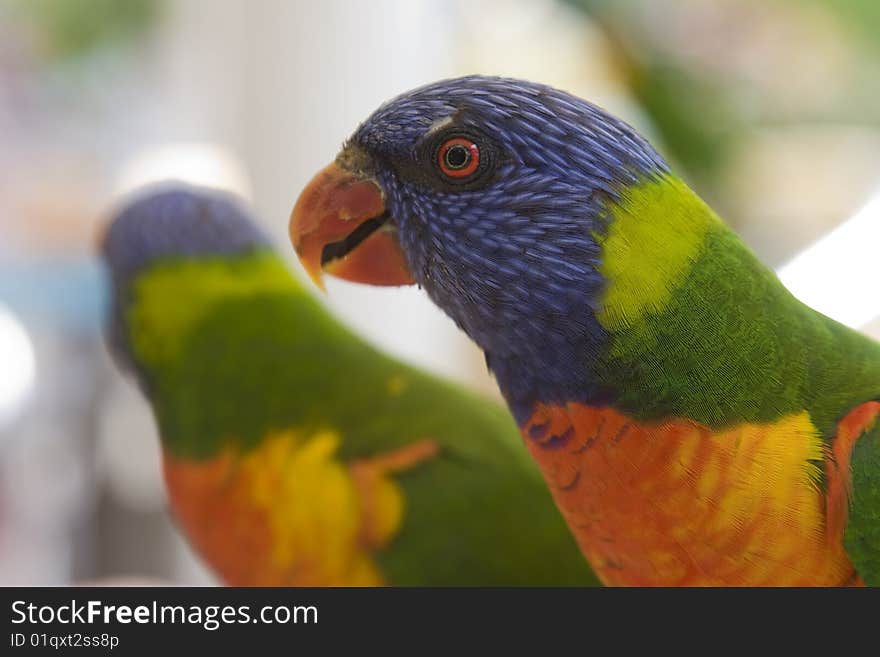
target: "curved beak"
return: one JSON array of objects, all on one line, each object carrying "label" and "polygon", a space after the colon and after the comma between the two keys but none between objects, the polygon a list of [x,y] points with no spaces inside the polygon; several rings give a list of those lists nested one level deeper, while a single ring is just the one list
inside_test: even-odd
[{"label": "curved beak", "polygon": [[396,231],[386,212],[382,190],[372,179],[349,172],[334,162],[321,170],[309,183],[298,198],[291,215],[289,227],[291,240],[299,258],[310,277],[323,290],[322,273],[326,272],[334,276],[351,281],[384,286],[409,285],[415,282],[405,262]]}]

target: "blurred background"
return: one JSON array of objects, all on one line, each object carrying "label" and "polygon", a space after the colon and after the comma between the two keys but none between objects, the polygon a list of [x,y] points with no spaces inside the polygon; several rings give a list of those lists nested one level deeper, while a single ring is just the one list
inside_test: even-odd
[{"label": "blurred background", "polygon": [[[233,190],[249,200],[299,274],[286,238],[287,217],[300,189],[316,170],[332,159],[345,137],[382,101],[417,85],[450,76],[476,72],[531,78],[564,88],[618,113],[646,134],[686,180],[731,223],[770,266],[783,267],[783,278],[797,294],[844,322],[877,334],[880,307],[864,307],[876,295],[876,246],[880,235],[880,56],[880,3],[870,0],[422,0],[0,0],[0,395],[0,585],[52,585],[119,577],[145,577],[186,584],[214,582],[181,539],[167,513],[153,419],[135,387],[115,371],[102,343],[102,320],[108,293],[94,251],[96,236],[119,195],[149,181],[171,177]],[[324,303],[381,348],[494,395],[482,356],[416,289],[380,290],[330,281]]]}]

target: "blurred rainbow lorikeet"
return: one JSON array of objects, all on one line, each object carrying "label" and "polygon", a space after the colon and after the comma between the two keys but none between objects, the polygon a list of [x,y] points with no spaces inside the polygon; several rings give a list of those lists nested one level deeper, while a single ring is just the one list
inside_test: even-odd
[{"label": "blurred rainbow lorikeet", "polygon": [[351,280],[383,284],[418,283],[483,349],[522,434],[584,554],[605,583],[627,585],[841,585],[880,582],[880,345],[801,304],[635,130],[588,102],[546,86],[518,80],[473,76],[433,83],[386,103],[360,126],[337,157],[303,192],[291,216],[291,240],[308,271],[319,280],[322,270]]},{"label": "blurred rainbow lorikeet", "polygon": [[376,352],[333,320],[300,285],[247,214],[235,201],[223,195],[183,187],[146,194],[120,210],[103,238],[103,255],[112,277],[113,299],[108,339],[119,366],[134,373],[154,412],[163,447],[165,477],[173,513],[193,547],[226,583],[234,585],[590,585],[598,583],[573,541],[538,472],[519,446],[518,432],[503,408]]}]

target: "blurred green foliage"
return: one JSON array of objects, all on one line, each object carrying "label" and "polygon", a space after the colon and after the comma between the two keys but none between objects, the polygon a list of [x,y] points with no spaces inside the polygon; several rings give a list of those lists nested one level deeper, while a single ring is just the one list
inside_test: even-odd
[{"label": "blurred green foliage", "polygon": [[[687,173],[687,178],[710,196],[719,187],[725,169],[746,132],[768,123],[781,124],[811,122],[873,124],[880,118],[880,82],[876,75],[880,41],[880,0],[768,0],[765,4],[743,0],[743,13],[730,12],[737,2],[721,2],[715,7],[719,14],[754,21],[751,30],[773,29],[773,24],[760,25],[762,18],[755,8],[772,9],[777,20],[781,9],[789,13],[792,19],[818,10],[841,28],[841,48],[852,56],[853,66],[845,71],[852,78],[845,93],[832,101],[792,109],[790,105],[780,105],[763,96],[762,90],[732,75],[720,76],[715,62],[700,62],[683,54],[688,48],[680,42],[681,32],[646,19],[652,0],[564,0],[585,13],[599,27],[610,44],[614,64],[634,99],[649,118],[657,136],[659,149]],[[809,66],[810,43],[792,43],[792,48],[799,49],[787,63],[803,61]],[[687,0],[676,6],[679,11],[707,12],[707,6],[697,0]],[[768,60],[768,69],[782,69],[785,64]],[[731,25],[731,30],[742,34],[741,25]],[[792,68],[787,74],[797,76],[797,68]],[[713,57],[725,57],[724,53],[712,53]],[[730,52],[730,59],[735,60],[738,53]]]},{"label": "blurred green foliage", "polygon": [[625,35],[608,25],[607,33],[615,50],[615,58],[631,92],[642,109],[649,117],[661,140],[659,146],[666,156],[677,161],[687,169],[692,180],[707,185],[719,174],[740,132],[744,127],[742,118],[733,110],[726,96],[727,91],[721,83],[695,74],[661,52],[655,52],[648,56],[638,48],[628,47]]},{"label": "blurred green foliage", "polygon": [[44,55],[49,58],[66,59],[81,56],[103,47],[122,44],[135,38],[152,26],[159,12],[160,0],[12,0],[14,13],[31,24],[45,50]]},{"label": "blurred green foliage", "polygon": [[864,37],[865,41],[877,48],[880,48],[880,2],[876,0],[809,0],[835,12],[841,18],[845,20]]}]

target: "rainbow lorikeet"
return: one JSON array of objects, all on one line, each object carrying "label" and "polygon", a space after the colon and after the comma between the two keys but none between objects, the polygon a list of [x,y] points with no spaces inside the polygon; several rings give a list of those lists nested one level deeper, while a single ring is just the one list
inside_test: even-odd
[{"label": "rainbow lorikeet", "polygon": [[[300,285],[242,207],[222,194],[184,187],[151,192],[122,208],[104,235],[102,249],[112,279],[113,299],[107,339],[119,365],[134,373],[154,412],[163,447],[164,469],[172,511],[194,548],[226,583],[234,585],[522,585],[597,584],[548,493],[538,470],[519,446],[518,431],[503,408],[376,352],[333,320]],[[524,532],[523,517],[529,518],[534,530]]]},{"label": "rainbow lorikeet", "polygon": [[637,132],[598,107],[559,90],[519,80],[474,76],[434,83],[385,103],[356,130],[334,163],[317,175],[300,197],[291,218],[292,241],[307,270],[317,279],[323,270],[351,280],[383,284],[416,283],[481,346],[522,434],[582,550],[604,583],[623,585],[838,585],[880,582],[880,345],[801,304]]}]

